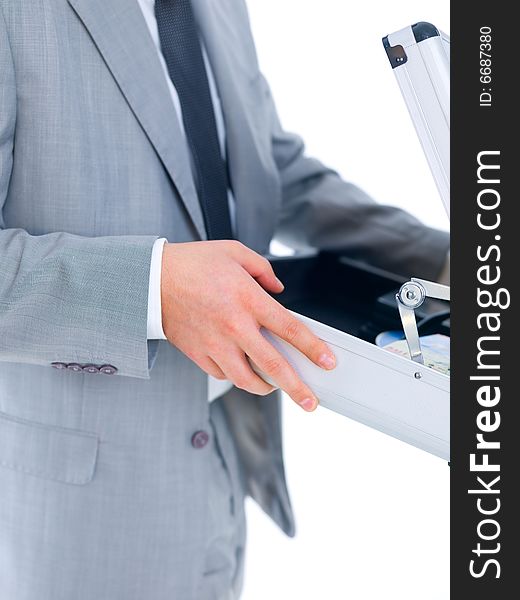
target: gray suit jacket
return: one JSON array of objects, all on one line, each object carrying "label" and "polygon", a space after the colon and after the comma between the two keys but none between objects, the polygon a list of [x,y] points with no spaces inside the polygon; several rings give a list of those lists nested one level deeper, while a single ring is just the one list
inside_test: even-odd
[{"label": "gray suit jacket", "polygon": [[[192,433],[211,429],[205,374],[167,342],[149,344],[146,339],[147,287],[152,244],[159,235],[178,242],[206,238],[187,153],[157,55],[137,3],[131,0],[0,0],[0,597],[13,599],[114,598],[191,598],[200,576],[213,573],[220,558],[211,539],[217,520],[208,509],[208,493],[217,504],[238,493],[238,483],[224,457],[230,436],[240,458],[246,489],[289,534],[294,528],[283,472],[278,397],[256,398],[234,389],[226,399],[230,419],[218,438],[222,453],[213,438],[205,449],[193,448]],[[265,254],[274,235],[297,248],[343,246],[349,254],[395,272],[433,277],[439,272],[448,246],[447,235],[428,228],[404,212],[378,204],[314,159],[305,157],[301,139],[282,130],[268,85],[259,70],[244,0],[193,0],[194,10],[216,79],[225,117],[231,183],[235,195],[238,239],[255,250]],[[83,583],[89,595],[80,595]]]}]

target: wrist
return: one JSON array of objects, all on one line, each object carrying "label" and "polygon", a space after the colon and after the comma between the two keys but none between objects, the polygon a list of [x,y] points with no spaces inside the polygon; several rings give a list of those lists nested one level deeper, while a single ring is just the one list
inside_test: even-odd
[{"label": "wrist", "polygon": [[161,305],[161,317],[163,330],[166,337],[166,331],[168,331],[168,317],[171,313],[171,306],[172,302],[171,291],[171,270],[173,261],[172,256],[175,244],[166,242],[163,247],[161,262],[161,285],[160,289]]}]

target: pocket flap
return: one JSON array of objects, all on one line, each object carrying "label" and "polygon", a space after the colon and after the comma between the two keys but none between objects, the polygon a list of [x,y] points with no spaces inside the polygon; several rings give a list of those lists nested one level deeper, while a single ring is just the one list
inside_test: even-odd
[{"label": "pocket flap", "polygon": [[64,483],[79,485],[83,485],[91,481],[93,477],[97,458],[99,440],[97,435],[82,431],[37,423],[8,415],[0,412],[0,466]]}]

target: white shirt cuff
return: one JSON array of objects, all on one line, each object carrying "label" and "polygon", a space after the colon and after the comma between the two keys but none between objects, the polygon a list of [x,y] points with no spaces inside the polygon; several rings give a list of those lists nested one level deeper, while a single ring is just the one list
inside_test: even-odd
[{"label": "white shirt cuff", "polygon": [[149,280],[148,297],[147,330],[147,339],[151,340],[166,339],[162,325],[161,290],[162,257],[164,244],[167,242],[166,238],[159,238],[154,243],[152,250],[150,272]]}]

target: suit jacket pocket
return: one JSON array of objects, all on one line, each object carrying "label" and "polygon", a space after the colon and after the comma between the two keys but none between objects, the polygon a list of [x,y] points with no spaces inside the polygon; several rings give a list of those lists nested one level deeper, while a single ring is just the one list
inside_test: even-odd
[{"label": "suit jacket pocket", "polygon": [[93,479],[97,457],[99,440],[97,435],[82,431],[37,423],[16,417],[0,412],[0,468],[5,468],[64,483],[76,485],[88,484]]}]

